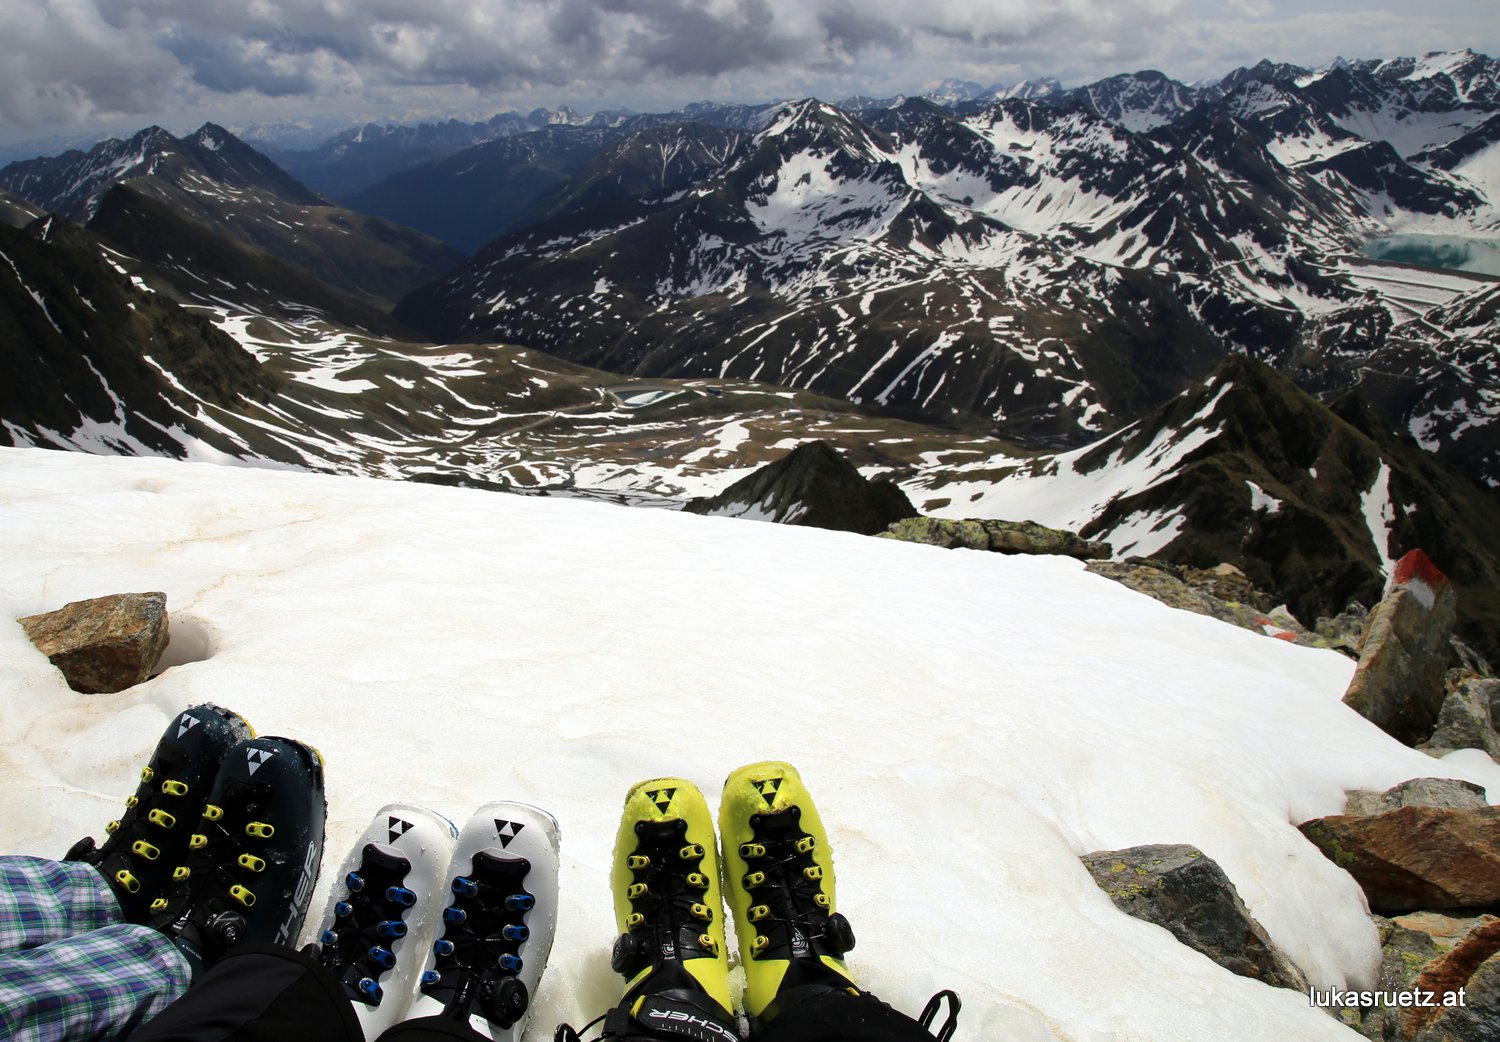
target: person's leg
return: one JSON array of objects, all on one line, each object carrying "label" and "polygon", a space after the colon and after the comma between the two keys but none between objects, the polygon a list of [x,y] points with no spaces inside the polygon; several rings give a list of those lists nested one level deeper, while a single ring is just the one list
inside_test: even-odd
[{"label": "person's leg", "polygon": [[57,940],[123,922],[119,905],[105,878],[95,868],[75,862],[60,862],[24,856],[0,856],[0,953],[23,951]]},{"label": "person's leg", "polygon": [[[751,1035],[752,1042],[934,1042],[934,1035],[921,1023],[881,1002],[868,993],[852,994],[846,991],[833,991],[806,1000],[784,1010],[772,1020],[762,1023]],[[950,1015],[950,1020],[956,1019],[956,1005]]]},{"label": "person's leg", "polygon": [[116,924],[0,955],[0,1037],[18,1042],[64,1039],[119,1040],[186,992],[190,979],[189,966],[174,946],[158,932],[138,925]]},{"label": "person's leg", "polygon": [[132,1034],[129,1042],[298,1042],[309,1039],[319,1042],[365,1042],[360,1026],[339,982],[312,958],[285,947],[266,944],[245,944],[232,949],[196,981],[190,991]]}]

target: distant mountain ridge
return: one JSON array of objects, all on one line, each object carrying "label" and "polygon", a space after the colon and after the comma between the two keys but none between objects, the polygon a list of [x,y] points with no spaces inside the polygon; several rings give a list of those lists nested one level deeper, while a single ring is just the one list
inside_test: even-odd
[{"label": "distant mountain ridge", "polygon": [[[215,233],[227,235],[248,248],[306,271],[312,278],[381,311],[407,291],[452,267],[461,257],[454,249],[415,231],[375,217],[334,206],[217,124],[208,123],[181,140],[158,127],[150,127],[126,140],[110,139],[85,152],[73,151],[54,158],[15,163],[0,169],[0,186],[44,209],[83,223],[94,221],[107,194],[121,185],[164,204]],[[136,242],[137,255],[147,260],[168,260],[173,244],[146,236]],[[239,279],[232,270],[197,274],[225,279],[221,293],[230,293]]]},{"label": "distant mountain ridge", "polygon": [[[1138,416],[1208,370],[1230,349],[1269,361],[1328,393],[1358,387],[1393,428],[1422,432],[1424,444],[1500,487],[1500,388],[1490,362],[1498,328],[1480,318],[1489,283],[1478,277],[1409,292],[1390,279],[1431,280],[1420,273],[1386,274],[1353,258],[1365,239],[1403,224],[1478,236],[1500,226],[1500,187],[1489,174],[1496,105],[1486,108],[1496,63],[1480,55],[1453,55],[1399,63],[1346,63],[1318,73],[1267,63],[1240,72],[1227,89],[1187,88],[1158,76],[1117,77],[1088,92],[942,106],[918,99],[851,112],[811,99],[790,104],[695,181],[670,193],[576,202],[483,248],[465,268],[403,301],[397,316],[441,340],[517,340],[590,365],[644,375],[734,375],[764,379],[895,409],[907,416],[1053,444],[1077,443]],[[1374,386],[1395,379],[1406,391]]]}]

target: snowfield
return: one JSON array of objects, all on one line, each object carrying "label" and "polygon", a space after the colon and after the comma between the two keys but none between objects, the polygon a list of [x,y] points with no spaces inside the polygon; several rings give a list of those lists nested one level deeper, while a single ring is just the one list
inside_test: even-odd
[{"label": "snowfield", "polygon": [[1319,988],[1373,985],[1379,949],[1358,888],[1296,832],[1293,822],[1342,810],[1345,790],[1440,774],[1495,781],[1474,757],[1440,763],[1396,743],[1340,703],[1353,663],[1332,652],[1300,648],[1162,606],[1061,558],[1009,557],[655,510],[362,479],[0,448],[0,606],[13,618],[110,592],[166,590],[174,635],[166,673],[120,696],[77,696],[14,625],[0,625],[0,850],[55,856],[114,817],[169,717],[189,704],[212,700],[244,712],[262,734],[288,734],[318,745],[327,760],[329,834],[315,910],[324,906],[329,875],[374,810],[391,799],[424,802],[460,819],[489,799],[522,799],[552,809],[563,828],[560,929],[527,1037],[545,1040],[560,1019],[580,1025],[617,999],[621,983],[607,965],[614,932],[607,883],[611,844],[626,787],[644,777],[677,773],[700,784],[713,806],[730,769],[766,757],[792,760],[817,798],[838,858],[839,901],[860,938],[849,964],[866,988],[913,1014],[937,988],[954,987],[965,1001],[958,1038],[1074,1042],[1356,1039],[1302,996],[1230,974],[1154,927],[1118,912],[1076,859],[1079,853],[1144,843],[1194,842],[1223,866],[1258,919]]}]

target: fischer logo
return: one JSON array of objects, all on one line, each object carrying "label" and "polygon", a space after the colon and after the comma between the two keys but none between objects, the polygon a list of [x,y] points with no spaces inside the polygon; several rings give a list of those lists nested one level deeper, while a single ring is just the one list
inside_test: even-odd
[{"label": "fischer logo", "polygon": [[738,1042],[738,1037],[734,1032],[713,1020],[679,1010],[653,1008],[645,1011],[651,1020],[664,1021],[697,1029],[707,1033],[701,1037],[724,1039],[730,1042]]},{"label": "fischer logo", "polygon": [[309,842],[287,918],[281,925],[275,939],[277,944],[292,944],[291,934],[294,923],[306,909],[315,882],[318,857],[318,843]]}]

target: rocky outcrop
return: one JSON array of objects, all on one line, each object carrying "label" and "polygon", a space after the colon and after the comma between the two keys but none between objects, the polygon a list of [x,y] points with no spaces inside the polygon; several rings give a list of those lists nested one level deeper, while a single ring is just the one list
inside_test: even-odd
[{"label": "rocky outcrop", "polygon": [[[1087,565],[1088,571],[1116,581],[1172,607],[1204,615],[1265,635],[1306,646],[1329,647],[1328,641],[1304,628],[1283,605],[1264,611],[1255,605],[1268,599],[1266,595],[1254,589],[1239,571],[1228,564],[1216,569],[1195,569],[1156,563],[1098,561]],[[1226,600],[1216,596],[1214,591],[1239,594],[1247,600]]]},{"label": "rocky outcrop", "polygon": [[1335,815],[1306,822],[1298,827],[1325,855],[1349,872],[1365,892],[1371,909],[1383,915],[1426,909],[1484,909],[1500,907],[1500,807],[1448,808],[1405,806],[1380,813]]},{"label": "rocky outcrop", "polygon": [[1258,922],[1252,917],[1228,877],[1216,863],[1194,847],[1183,845],[1149,845],[1114,851],[1101,851],[1084,855],[1082,860],[1096,881],[1121,911],[1166,928],[1180,941],[1233,972],[1276,986],[1305,990],[1308,984],[1299,969],[1276,948]]},{"label": "rocky outcrop", "polygon": [[1467,748],[1483,749],[1493,758],[1500,760],[1500,734],[1495,727],[1496,715],[1500,713],[1500,679],[1479,677],[1456,670],[1461,676],[1448,684],[1448,694],[1439,712],[1436,728],[1423,750],[1439,757],[1450,751]]},{"label": "rocky outcrop", "polygon": [[1353,601],[1343,611],[1332,617],[1320,616],[1314,624],[1313,631],[1331,647],[1357,659],[1362,651],[1364,633],[1370,610],[1357,601]]},{"label": "rocky outcrop", "polygon": [[[1431,996],[1436,1005],[1407,1008],[1399,1013],[1399,1027],[1402,1033],[1418,1042],[1478,1042],[1500,1038],[1500,953],[1500,919],[1487,916],[1451,949],[1425,965],[1413,981],[1414,991]],[[1455,998],[1463,1000],[1461,1005],[1454,1003]]]},{"label": "rocky outcrop", "polygon": [[163,592],[114,595],[70,603],[55,611],[19,619],[30,640],[60,669],[72,690],[84,693],[113,693],[142,682],[154,671],[168,642],[169,624]]},{"label": "rocky outcrop", "polygon": [[1049,528],[1031,521],[1011,521],[988,519],[961,520],[930,517],[913,517],[894,522],[880,537],[950,548],[963,548],[1013,554],[1046,554],[1063,555],[1085,560],[1105,560],[1113,553],[1109,544],[1085,539],[1065,530]]},{"label": "rocky outcrop", "polygon": [[[1500,995],[1495,990],[1500,920],[1488,915],[1470,919],[1453,918],[1425,911],[1388,920],[1376,917],[1382,943],[1382,961],[1374,991],[1383,1000],[1363,1007],[1347,1007],[1337,1012],[1340,1019],[1368,1038],[1380,1042],[1488,1042],[1500,1036]],[[1431,1005],[1400,1005],[1400,996],[1421,994]]]},{"label": "rocky outcrop", "polygon": [[691,500],[684,509],[697,514],[740,517],[869,534],[881,533],[893,522],[918,515],[903,491],[888,479],[869,480],[825,442],[815,441],[801,444],[785,456],[749,474],[715,496]]},{"label": "rocky outcrop", "polygon": [[1372,612],[1365,630],[1360,661],[1343,701],[1397,739],[1413,747],[1431,736],[1445,698],[1444,676],[1449,660],[1449,641],[1456,616],[1457,596],[1448,580],[1421,550],[1412,550],[1397,563],[1383,599]]}]

